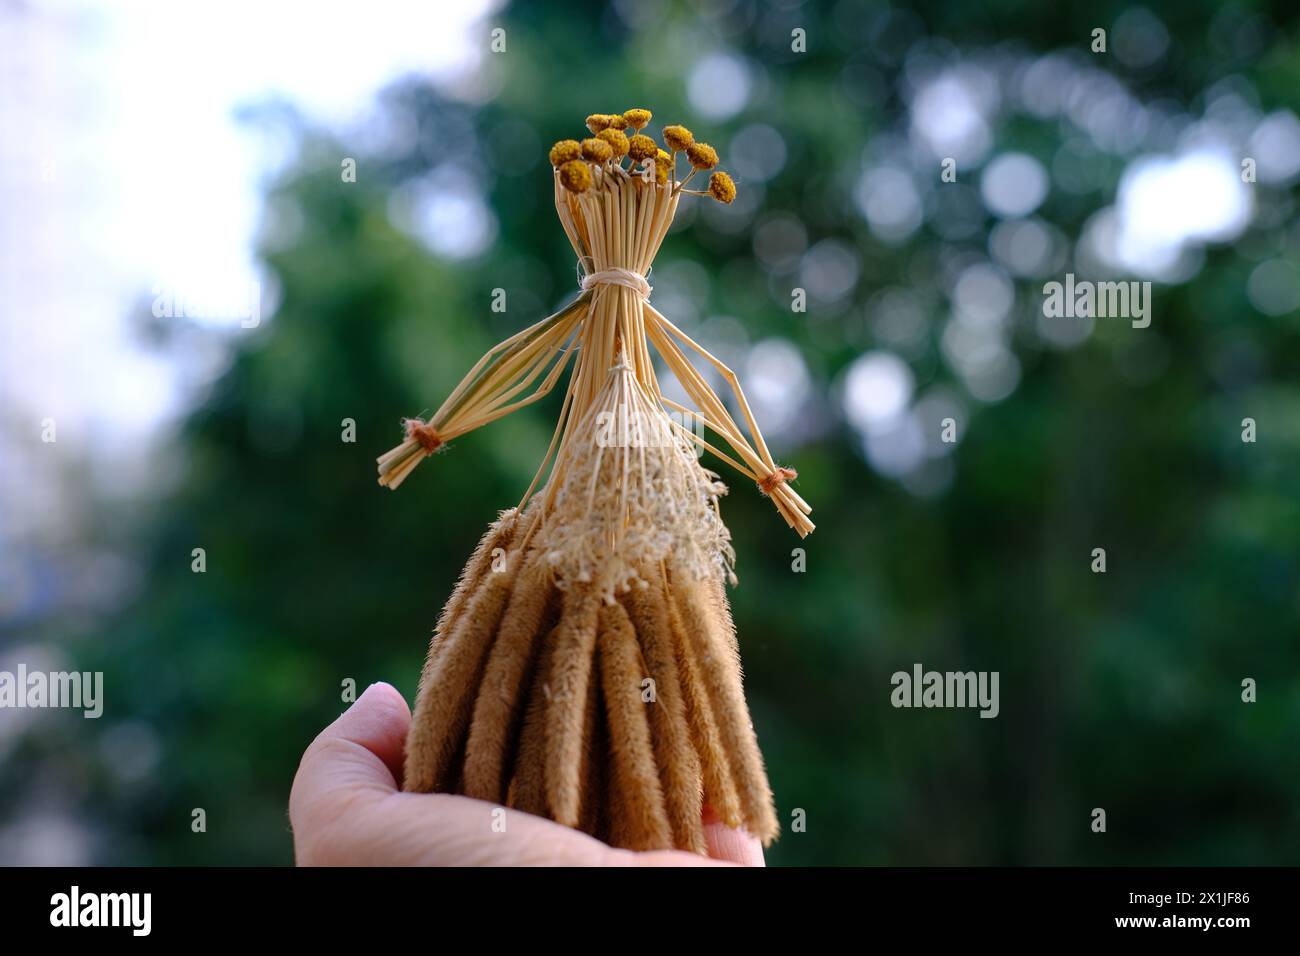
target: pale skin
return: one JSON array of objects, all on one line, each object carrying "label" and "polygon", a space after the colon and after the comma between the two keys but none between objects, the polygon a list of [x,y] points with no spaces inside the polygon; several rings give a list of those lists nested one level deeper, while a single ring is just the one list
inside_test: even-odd
[{"label": "pale skin", "polygon": [[677,851],[637,852],[613,848],[585,834],[542,818],[508,809],[459,795],[402,793],[398,784],[403,772],[404,744],[411,717],[405,698],[388,683],[372,684],[348,710],[321,732],[305,751],[290,792],[289,809],[297,865],[352,866],[636,866],[765,865],[760,843],[745,832],[726,827],[705,810],[705,834],[710,858]]}]

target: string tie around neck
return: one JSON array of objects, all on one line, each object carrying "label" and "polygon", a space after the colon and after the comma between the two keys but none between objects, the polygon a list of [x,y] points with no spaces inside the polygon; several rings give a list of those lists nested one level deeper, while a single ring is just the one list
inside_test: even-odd
[{"label": "string tie around neck", "polygon": [[616,267],[612,267],[588,274],[581,279],[580,286],[583,291],[587,291],[598,285],[618,285],[628,288],[637,293],[642,299],[649,299],[652,289],[646,277],[630,270]]}]

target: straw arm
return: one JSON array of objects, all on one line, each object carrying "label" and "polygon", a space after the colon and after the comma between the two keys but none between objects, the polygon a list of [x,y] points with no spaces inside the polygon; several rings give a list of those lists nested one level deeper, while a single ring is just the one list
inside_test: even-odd
[{"label": "straw arm", "polygon": [[706,418],[712,416],[715,431],[724,437],[733,448],[746,462],[745,474],[766,474],[771,470],[740,432],[720,399],[700,374],[689,362],[678,347],[654,321],[648,321],[646,325],[647,336],[686,390],[695,401]]},{"label": "straw arm", "polygon": [[[751,469],[725,453],[683,424],[670,419],[670,424],[691,441],[711,453],[754,481],[758,481],[759,477]],[[727,434],[697,411],[686,407],[670,399],[663,398],[662,402],[667,406],[686,415],[696,416],[711,430],[725,438]]]},{"label": "straw arm", "polygon": [[463,419],[470,419],[495,410],[521,392],[535,379],[558,352],[567,359],[570,350],[563,345],[571,336],[578,319],[570,318],[539,336],[509,359],[504,359],[477,383],[472,393],[456,409],[454,415],[434,424],[450,426],[452,416],[457,420],[457,428]]},{"label": "straw arm", "polygon": [[[487,352],[464,377],[430,420],[430,424],[436,427],[444,426],[457,408],[473,404],[477,400],[480,387],[506,373],[512,373],[534,356],[540,344],[550,341],[548,335],[562,339],[568,334],[555,336],[556,331],[569,319],[569,329],[582,319],[591,298],[590,292],[583,292],[563,309],[499,343]],[[574,316],[579,309],[583,313]]]},{"label": "straw arm", "polygon": [[[489,350],[462,380],[440,409],[428,422],[408,418],[406,439],[377,459],[380,484],[391,489],[397,488],[421,461],[445,445],[447,441],[476,429],[540,399],[550,392],[572,356],[572,350],[562,347],[586,317],[590,293],[584,292],[562,310],[518,333]],[[517,402],[510,401],[530,385],[554,359],[551,369],[535,392]]]},{"label": "straw arm", "polygon": [[647,302],[647,309],[652,312],[657,322],[664,330],[690,348],[714,366],[727,382],[734,392],[757,448],[766,463],[773,464],[772,459],[765,442],[755,420],[737,375],[727,366],[678,328]]},{"label": "straw arm", "polygon": [[481,416],[447,433],[445,437],[448,441],[495,421],[511,413],[536,402],[549,394],[573,355],[573,349],[566,349],[561,354],[560,360],[556,361],[538,388],[524,398],[505,405],[501,404],[522,390],[534,380],[546,363],[540,361],[529,375],[527,379],[519,383],[507,393],[503,393],[484,409]]},{"label": "straw arm", "polygon": [[[769,452],[736,376],[730,369],[678,329],[647,302],[644,310],[646,333],[686,390],[699,405],[708,426],[725,439],[746,463],[745,468],[725,456],[720,456],[758,484],[763,493],[770,497],[787,524],[803,538],[816,527],[808,518],[811,508],[787,483],[796,473],[776,465]],[[732,387],[758,449],[754,449],[741,433],[718,396],[684,355],[674,340],[674,336],[703,356],[715,366]],[[716,455],[718,450],[706,445]]]}]

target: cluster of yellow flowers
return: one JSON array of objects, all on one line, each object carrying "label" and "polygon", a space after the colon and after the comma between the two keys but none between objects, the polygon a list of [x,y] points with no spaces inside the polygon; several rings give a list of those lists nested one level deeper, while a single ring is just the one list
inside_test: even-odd
[{"label": "cluster of yellow flowers", "polygon": [[[593,185],[593,167],[641,175],[648,180],[652,174],[657,185],[671,184],[671,189],[697,195],[708,195],[722,203],[731,203],[736,195],[736,185],[727,173],[715,170],[710,177],[707,191],[683,190],[684,185],[699,171],[713,170],[718,162],[717,151],[706,143],[696,142],[690,130],[680,125],[664,127],[663,135],[667,151],[652,138],[639,132],[652,120],[651,111],[643,109],[630,109],[621,114],[592,114],[586,118],[586,125],[592,136],[581,141],[567,139],[556,142],[549,152],[550,164],[557,170],[561,184],[571,192],[582,193]],[[691,167],[690,173],[681,182],[676,179],[677,153],[684,153]],[[621,164],[625,155],[631,163],[627,168]]]}]

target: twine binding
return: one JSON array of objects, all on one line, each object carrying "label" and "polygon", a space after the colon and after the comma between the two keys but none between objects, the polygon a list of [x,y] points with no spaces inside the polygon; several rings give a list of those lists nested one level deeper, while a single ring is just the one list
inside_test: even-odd
[{"label": "twine binding", "polygon": [[645,276],[627,269],[616,267],[610,267],[603,270],[585,275],[580,282],[581,289],[585,292],[599,285],[618,285],[628,288],[637,293],[643,299],[648,299],[653,289]]},{"label": "twine binding", "polygon": [[431,455],[444,445],[444,442],[432,425],[417,418],[408,418],[403,421],[405,429],[406,438],[419,444],[426,455]]},{"label": "twine binding", "polygon": [[770,496],[777,487],[785,482],[797,479],[798,475],[796,470],[784,467],[779,467],[773,472],[756,483],[764,495]]}]

